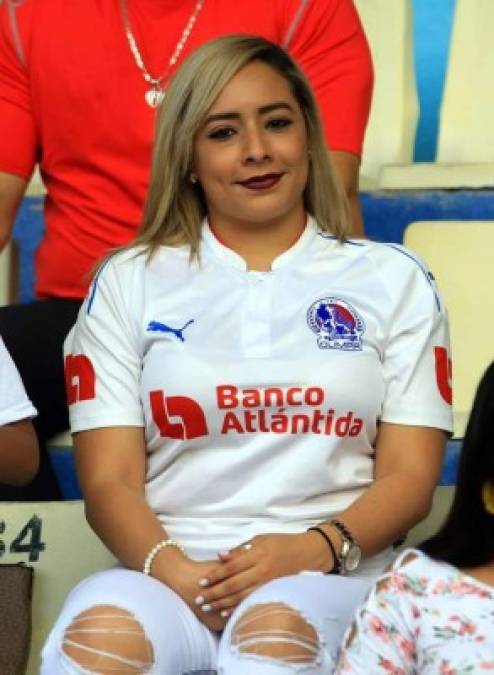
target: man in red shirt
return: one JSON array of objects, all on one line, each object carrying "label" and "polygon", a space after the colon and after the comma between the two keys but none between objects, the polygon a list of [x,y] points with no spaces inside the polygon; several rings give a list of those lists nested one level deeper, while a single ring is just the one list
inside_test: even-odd
[{"label": "man in red shirt", "polygon": [[[372,70],[368,46],[352,0],[90,0],[68,3],[63,0],[0,0],[0,248],[8,241],[14,217],[34,167],[38,163],[48,193],[45,202],[45,235],[36,255],[36,303],[0,308],[0,331],[20,371],[27,390],[39,412],[37,427],[41,442],[67,427],[61,364],[61,344],[76,315],[96,262],[113,248],[131,240],[139,224],[147,188],[156,111],[154,107],[179,63],[197,46],[214,37],[231,33],[257,34],[286,47],[308,76],[317,96],[336,170],[350,199],[356,235],[363,233],[357,194],[358,170],[372,87]],[[42,474],[31,488],[30,498],[53,498],[58,492],[48,462],[43,461]]]}]

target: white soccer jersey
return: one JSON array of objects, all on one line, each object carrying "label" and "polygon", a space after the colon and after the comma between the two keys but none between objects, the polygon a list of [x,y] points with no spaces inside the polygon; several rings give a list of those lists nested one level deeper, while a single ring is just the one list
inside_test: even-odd
[{"label": "white soccer jersey", "polygon": [[432,276],[406,248],[363,241],[342,243],[319,231],[312,218],[297,243],[274,261],[270,272],[247,271],[244,259],[218,241],[205,223],[199,263],[190,263],[188,248],[160,247],[150,261],[136,250],[116,254],[101,268],[66,344],[67,381],[73,431],[120,425],[145,426],[148,452],[146,491],[148,501],[171,535],[182,543],[192,557],[209,558],[257,534],[269,532],[299,532],[343,510],[372,483],[374,446],[378,421],[451,429],[447,319]]},{"label": "white soccer jersey", "polygon": [[0,426],[36,416],[37,412],[28,398],[18,372],[0,336]]}]

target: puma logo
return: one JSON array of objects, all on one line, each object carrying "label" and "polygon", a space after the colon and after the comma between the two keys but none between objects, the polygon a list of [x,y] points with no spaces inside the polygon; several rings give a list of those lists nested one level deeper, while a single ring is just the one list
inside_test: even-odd
[{"label": "puma logo", "polygon": [[163,323],[155,321],[150,321],[147,327],[147,331],[153,332],[172,333],[179,340],[183,342],[185,341],[183,334],[183,332],[188,326],[194,322],[194,319],[190,319],[182,328],[174,328]]}]

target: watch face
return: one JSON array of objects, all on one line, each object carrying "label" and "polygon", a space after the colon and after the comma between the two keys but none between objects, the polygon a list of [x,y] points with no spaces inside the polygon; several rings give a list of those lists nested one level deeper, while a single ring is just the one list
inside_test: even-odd
[{"label": "watch face", "polygon": [[361,548],[357,545],[351,545],[349,550],[344,560],[344,566],[346,572],[352,572],[356,570],[361,560]]},{"label": "watch face", "polygon": [[347,556],[349,552],[351,547],[351,542],[347,539],[343,539],[342,542],[342,548],[340,553],[340,557],[344,560]]}]

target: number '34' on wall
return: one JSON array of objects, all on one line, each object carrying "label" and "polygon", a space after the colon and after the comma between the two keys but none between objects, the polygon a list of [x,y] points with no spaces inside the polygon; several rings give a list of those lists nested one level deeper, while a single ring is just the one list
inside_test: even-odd
[{"label": "number '34' on wall", "polygon": [[26,554],[28,562],[35,562],[39,560],[39,554],[45,550],[45,543],[41,541],[42,525],[42,520],[34,514],[21,530],[15,535],[10,544],[6,540],[9,534],[5,521],[0,521],[0,534],[2,537],[0,540],[0,558],[3,557],[8,549],[10,553],[21,554]]}]

